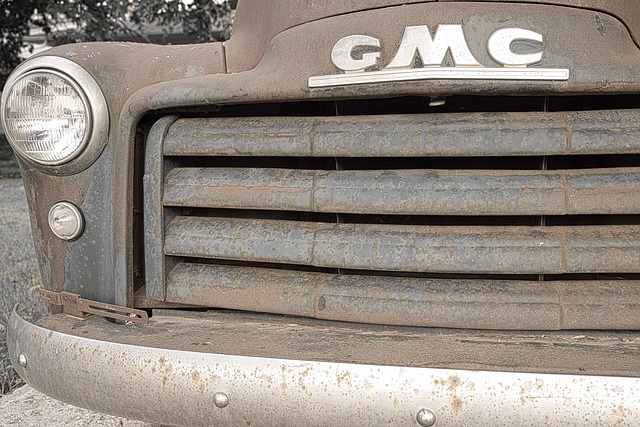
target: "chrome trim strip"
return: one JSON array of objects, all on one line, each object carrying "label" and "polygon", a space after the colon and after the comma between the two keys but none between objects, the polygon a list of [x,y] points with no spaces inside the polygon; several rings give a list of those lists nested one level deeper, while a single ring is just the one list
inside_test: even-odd
[{"label": "chrome trim strip", "polygon": [[285,426],[316,425],[417,425],[417,417],[424,421],[425,410],[431,411],[437,416],[436,426],[481,425],[607,425],[633,423],[640,418],[640,378],[492,372],[365,365],[262,358],[182,351],[126,345],[64,334],[31,324],[20,318],[14,310],[9,321],[8,334],[10,356],[19,375],[35,388],[62,401],[99,411],[160,424],[200,426],[221,425]]},{"label": "chrome trim strip", "polygon": [[422,68],[400,69],[386,69],[378,71],[350,73],[309,77],[308,86],[312,88],[390,82],[443,79],[464,80],[528,80],[561,81],[569,79],[569,69],[553,68],[512,68],[506,67],[502,68],[476,67],[426,67]]}]

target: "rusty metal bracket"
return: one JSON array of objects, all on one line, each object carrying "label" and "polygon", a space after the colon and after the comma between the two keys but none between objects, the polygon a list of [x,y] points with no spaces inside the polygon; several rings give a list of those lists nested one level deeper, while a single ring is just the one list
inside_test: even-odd
[{"label": "rusty metal bracket", "polygon": [[148,324],[148,314],[143,310],[129,308],[93,301],[81,298],[81,295],[64,291],[58,292],[54,292],[49,290],[41,289],[39,290],[41,301],[62,307],[65,314],[83,319],[93,314],[109,318],[122,320],[126,322],[141,324]]}]

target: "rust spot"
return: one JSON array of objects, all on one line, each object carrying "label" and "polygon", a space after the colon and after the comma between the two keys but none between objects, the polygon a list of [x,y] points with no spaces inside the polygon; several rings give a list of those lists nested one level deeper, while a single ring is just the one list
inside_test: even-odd
[{"label": "rust spot", "polygon": [[464,403],[459,397],[455,396],[452,397],[451,404],[452,410],[455,412],[461,411],[464,404]]},{"label": "rust spot", "polygon": [[612,414],[618,417],[623,417],[623,418],[629,415],[632,415],[627,413],[630,412],[629,410],[622,405],[618,405],[617,407],[612,408]]},{"label": "rust spot", "polygon": [[454,376],[450,376],[447,381],[448,387],[448,388],[450,391],[454,391],[461,383],[461,381],[459,377],[455,375]]},{"label": "rust spot", "polygon": [[200,381],[200,375],[199,371],[196,370],[191,373],[191,378],[196,382]]},{"label": "rust spot", "polygon": [[348,385],[352,384],[351,383],[350,378],[350,373],[347,371],[346,371],[336,375],[337,381],[339,387],[343,382]]}]

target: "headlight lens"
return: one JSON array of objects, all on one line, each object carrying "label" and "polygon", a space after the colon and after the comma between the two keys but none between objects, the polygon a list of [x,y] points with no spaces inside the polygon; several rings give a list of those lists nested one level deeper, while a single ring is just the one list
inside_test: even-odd
[{"label": "headlight lens", "polygon": [[85,95],[78,85],[70,78],[61,73],[47,70],[29,72],[19,77],[10,88],[5,100],[2,113],[7,137],[14,149],[25,157],[39,163],[47,165],[57,165],[67,162],[79,154],[84,148],[91,132],[91,111]]}]

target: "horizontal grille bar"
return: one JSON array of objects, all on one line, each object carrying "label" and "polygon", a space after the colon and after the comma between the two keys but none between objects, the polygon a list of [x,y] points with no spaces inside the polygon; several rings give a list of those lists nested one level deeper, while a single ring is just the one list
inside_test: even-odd
[{"label": "horizontal grille bar", "polygon": [[556,282],[422,279],[373,276],[357,276],[186,263],[180,263],[170,274],[168,280],[168,299],[181,303],[232,309],[285,314],[323,319],[396,325],[488,329],[556,330],[561,329],[640,329],[640,281],[564,281]]},{"label": "horizontal grille bar", "polygon": [[175,168],[165,178],[164,204],[169,206],[302,211],[328,213],[446,215],[535,215],[628,214],[637,213],[640,205],[640,168],[626,168],[599,170],[546,171],[420,170],[372,171],[324,171],[254,168]]},{"label": "horizontal grille bar", "polygon": [[640,153],[640,110],[603,110],[576,112],[480,113],[359,116],[331,117],[283,117],[179,119],[169,127],[164,145],[164,154],[170,156],[315,156],[323,157],[432,156],[491,156]]},{"label": "horizontal grille bar", "polygon": [[412,272],[546,274],[613,272],[640,272],[640,226],[534,227],[493,227],[411,226],[321,223],[271,220],[235,219],[178,216],[167,225],[165,240],[165,255],[293,264],[321,267]]}]

